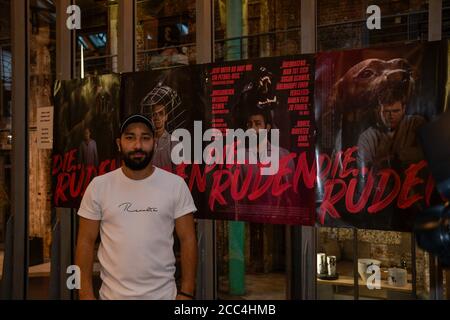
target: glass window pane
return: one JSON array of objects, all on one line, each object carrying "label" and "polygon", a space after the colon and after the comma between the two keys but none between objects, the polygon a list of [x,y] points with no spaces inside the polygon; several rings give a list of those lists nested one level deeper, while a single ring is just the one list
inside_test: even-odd
[{"label": "glass window pane", "polygon": [[[380,299],[397,300],[414,299],[415,297],[413,290],[413,268],[412,245],[411,233],[393,232],[369,230],[358,230],[358,262],[359,284],[359,299]],[[378,268],[370,269],[371,264],[378,266],[380,273],[380,286],[375,282],[377,277]],[[375,276],[371,282],[370,278],[372,274]]]},{"label": "glass window pane", "polygon": [[[287,287],[287,273],[286,258],[288,253],[286,249],[286,226],[240,222],[219,221],[216,228],[219,239],[217,257],[219,292],[219,298],[228,299],[286,299]],[[214,0],[215,62],[228,61],[251,58],[293,54],[300,54],[300,2],[293,0],[232,1],[220,0]],[[237,266],[230,259],[236,259],[236,242],[240,245],[243,252],[245,268],[242,276],[242,265]],[[242,224],[243,232],[239,234],[232,232],[236,225]]]},{"label": "glass window pane", "polygon": [[52,88],[56,72],[56,9],[54,1],[44,1],[34,0],[30,2],[31,28],[29,52],[30,58],[30,68],[29,81],[30,85],[29,108],[29,214],[28,222],[29,230],[29,274],[27,299],[47,299],[49,292],[50,266],[50,249],[52,240],[51,201],[51,178],[49,174],[51,161],[51,149],[45,149],[38,145],[37,130],[39,108],[52,107]]},{"label": "glass window pane", "polygon": [[6,232],[7,222],[10,216],[11,176],[11,99],[12,74],[11,35],[11,17],[9,13],[11,10],[11,0],[0,2],[0,10],[9,14],[3,14],[0,18],[0,111],[0,288],[3,277],[3,264],[5,256]]},{"label": "glass window pane", "polygon": [[300,53],[301,49],[300,44],[301,37],[300,32],[300,2],[295,0],[269,0],[257,1],[251,0],[239,2],[235,1],[215,0],[214,5],[215,24],[214,28],[215,36],[215,61],[226,61],[258,57],[274,56],[296,54]]},{"label": "glass window pane", "polygon": [[[218,277],[218,298],[227,300],[232,299],[257,300],[281,300],[286,299],[286,278],[286,226],[278,225],[224,221],[216,221],[217,241],[217,254],[216,258]],[[236,226],[241,228],[242,234],[236,233]],[[239,252],[239,244],[243,251]],[[240,265],[239,257],[243,258]]]},{"label": "glass window pane", "polygon": [[171,0],[157,1],[143,0],[137,1],[136,20],[137,70],[141,71],[146,70],[192,64],[196,64],[196,54],[195,50],[196,34],[196,25],[195,21],[196,4],[196,0],[179,1]]},{"label": "glass window pane", "polygon": [[442,39],[445,39],[450,38],[450,0],[443,0],[442,3]]},{"label": "glass window pane", "polygon": [[[318,299],[352,299],[356,297],[361,300],[383,299],[394,300],[417,299],[429,299],[429,258],[428,254],[417,248],[410,233],[380,231],[374,230],[357,230],[356,237],[353,229],[319,228],[317,267],[317,287]],[[337,279],[327,279],[327,270],[319,272],[321,252],[327,256],[336,256],[337,263],[336,265]],[[355,283],[354,270],[357,270]],[[357,292],[355,284],[359,285]]]},{"label": "glass window pane", "polygon": [[378,4],[381,12],[381,16],[380,29],[370,30],[367,27],[366,20],[369,16],[366,12],[368,5],[365,1],[344,2],[335,0],[331,1],[327,0],[319,0],[317,4],[318,20],[317,34],[318,44],[318,51],[322,51],[349,48],[358,48],[371,46],[379,44],[402,42],[410,40],[427,40],[428,34],[428,1],[423,0],[417,1],[399,0],[401,1],[387,1]]},{"label": "glass window pane", "polygon": [[100,0],[77,0],[76,3],[81,9],[81,29],[76,30],[76,71],[75,73],[77,78],[81,78],[81,68],[84,72],[84,76],[107,74],[117,72],[117,45],[118,27],[118,5],[117,1]]},{"label": "glass window pane", "polygon": [[423,250],[416,244],[416,274],[417,294],[417,298],[427,300],[430,298],[430,276],[429,269],[430,271],[430,266],[429,262],[430,256],[427,252]]},{"label": "glass window pane", "polygon": [[[354,287],[355,280],[354,273],[354,252],[355,248],[354,243],[354,230],[346,228],[318,228],[317,259],[316,267],[317,277],[317,300],[353,300],[355,292]],[[335,260],[335,271],[333,267],[334,263]]]}]

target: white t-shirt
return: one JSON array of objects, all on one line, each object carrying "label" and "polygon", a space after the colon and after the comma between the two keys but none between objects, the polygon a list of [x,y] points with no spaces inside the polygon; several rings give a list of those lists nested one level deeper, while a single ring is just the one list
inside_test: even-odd
[{"label": "white t-shirt", "polygon": [[142,180],[134,180],[126,177],[121,168],[93,179],[85,191],[78,214],[85,218],[93,220],[101,220],[100,227],[101,242],[98,252],[98,256],[101,267],[100,275],[103,281],[100,291],[100,299],[151,299],[166,300],[175,299],[177,291],[174,277],[175,269],[175,258],[173,250],[173,235],[175,219],[197,210],[188,187],[183,179],[176,175],[155,167],[153,174]]}]

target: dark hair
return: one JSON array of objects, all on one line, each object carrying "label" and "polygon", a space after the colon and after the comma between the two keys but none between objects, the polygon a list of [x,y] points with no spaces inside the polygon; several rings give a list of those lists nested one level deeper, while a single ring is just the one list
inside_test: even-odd
[{"label": "dark hair", "polygon": [[378,96],[378,102],[379,106],[382,106],[391,105],[397,102],[401,102],[403,107],[407,104],[408,97],[403,90],[387,90],[382,94]]},{"label": "dark hair", "polygon": [[261,115],[264,119],[265,125],[266,125],[270,124],[272,127],[272,119],[271,115],[270,110],[265,109],[261,109],[257,107],[252,107],[254,108],[250,108],[250,109],[247,116],[247,120],[252,116],[257,115]]}]

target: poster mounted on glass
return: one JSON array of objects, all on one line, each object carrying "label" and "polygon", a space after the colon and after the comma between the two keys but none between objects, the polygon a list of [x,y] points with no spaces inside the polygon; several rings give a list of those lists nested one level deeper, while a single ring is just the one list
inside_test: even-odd
[{"label": "poster mounted on glass", "polygon": [[354,227],[368,229],[411,231],[416,216],[426,207],[439,200],[434,185],[434,181],[427,167],[417,136],[417,130],[424,124],[442,112],[446,73],[446,44],[437,42],[354,50],[318,53],[316,57],[315,103],[317,124],[319,134],[316,147],[317,177],[317,220],[320,225]]}]

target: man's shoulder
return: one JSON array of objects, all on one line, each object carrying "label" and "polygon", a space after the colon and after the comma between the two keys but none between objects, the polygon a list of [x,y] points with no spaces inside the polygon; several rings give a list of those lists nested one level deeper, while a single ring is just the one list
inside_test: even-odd
[{"label": "man's shoulder", "polygon": [[426,120],[423,116],[419,115],[406,115],[405,118],[406,121],[421,124],[426,122]]},{"label": "man's shoulder", "polygon": [[180,183],[184,182],[184,179],[180,176],[176,174],[170,172],[166,170],[156,167],[155,166],[155,170],[158,170],[158,174],[161,180],[173,183]]},{"label": "man's shoulder", "polygon": [[120,168],[113,170],[98,176],[94,177],[92,181],[90,182],[96,185],[102,185],[110,183],[111,180],[116,178],[119,173],[121,173],[118,171],[122,169]]},{"label": "man's shoulder", "polygon": [[166,130],[165,130],[159,139],[160,140],[166,140],[170,141],[171,139],[171,134]]},{"label": "man's shoulder", "polygon": [[413,131],[417,130],[420,127],[426,123],[426,119],[423,116],[419,115],[406,115],[403,120],[401,126],[402,130]]},{"label": "man's shoulder", "polygon": [[374,136],[379,133],[381,133],[382,132],[378,128],[374,126],[370,126],[361,133],[359,137],[359,140],[362,140],[367,139]]}]

